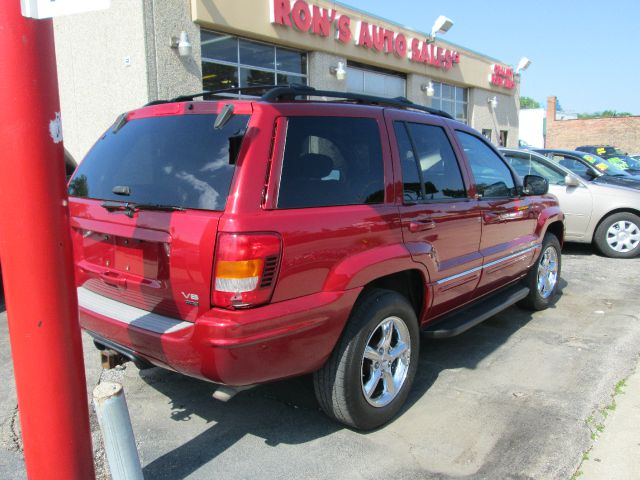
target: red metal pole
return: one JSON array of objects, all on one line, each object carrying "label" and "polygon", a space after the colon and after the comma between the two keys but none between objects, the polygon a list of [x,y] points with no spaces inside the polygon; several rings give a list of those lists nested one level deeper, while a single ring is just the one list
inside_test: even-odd
[{"label": "red metal pole", "polygon": [[1,0],[0,6],[0,152],[0,253],[27,474],[30,479],[95,479],[88,415],[88,400],[77,311],[64,172],[63,147],[56,130],[59,102],[52,21],[23,18],[19,0]]}]

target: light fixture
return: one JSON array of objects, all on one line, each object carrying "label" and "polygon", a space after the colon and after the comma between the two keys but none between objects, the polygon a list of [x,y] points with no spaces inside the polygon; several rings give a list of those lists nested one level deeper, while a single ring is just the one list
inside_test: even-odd
[{"label": "light fixture", "polygon": [[171,41],[170,46],[178,50],[178,54],[182,57],[186,57],[191,55],[192,49],[192,45],[189,41],[189,39],[186,31],[182,31],[179,38],[175,37],[171,37]]},{"label": "light fixture", "polygon": [[435,91],[432,80],[431,82],[430,80],[427,84],[422,84],[421,86],[421,90],[426,93],[427,97],[433,97],[435,93]]},{"label": "light fixture", "polygon": [[444,15],[440,15],[433,24],[430,36],[427,38],[427,42],[430,43],[434,42],[437,34],[442,34],[447,32],[453,25],[453,21]]},{"label": "light fixture", "polygon": [[522,57],[518,64],[517,68],[516,69],[515,74],[519,74],[520,72],[525,70],[530,66],[531,62],[531,60],[526,57]]},{"label": "light fixture", "polygon": [[345,79],[347,74],[347,73],[344,62],[340,61],[339,61],[337,65],[338,66],[330,66],[329,72],[333,75],[335,75],[336,79],[341,81]]},{"label": "light fixture", "polygon": [[492,109],[496,109],[498,105],[498,101],[497,96],[492,96],[494,97],[490,97],[487,99],[487,103],[491,106]]}]

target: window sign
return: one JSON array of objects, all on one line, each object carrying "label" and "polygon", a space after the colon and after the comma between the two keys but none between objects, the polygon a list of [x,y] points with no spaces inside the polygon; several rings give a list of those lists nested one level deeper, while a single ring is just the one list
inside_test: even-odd
[{"label": "window sign", "polygon": [[110,7],[110,0],[21,0],[21,10],[23,16],[36,19],[43,19],[85,12],[106,9]]}]

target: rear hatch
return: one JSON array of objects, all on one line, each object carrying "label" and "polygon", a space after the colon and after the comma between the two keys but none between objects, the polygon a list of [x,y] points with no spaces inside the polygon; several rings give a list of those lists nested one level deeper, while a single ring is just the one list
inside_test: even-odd
[{"label": "rear hatch", "polygon": [[190,321],[210,307],[212,269],[218,223],[224,209],[235,170],[235,159],[250,116],[251,103],[234,101],[234,114],[221,126],[214,128],[217,114],[225,104],[212,102],[190,102],[155,105],[131,112],[119,118],[96,143],[77,169],[69,184],[71,223],[78,286],[115,300],[159,314]]}]

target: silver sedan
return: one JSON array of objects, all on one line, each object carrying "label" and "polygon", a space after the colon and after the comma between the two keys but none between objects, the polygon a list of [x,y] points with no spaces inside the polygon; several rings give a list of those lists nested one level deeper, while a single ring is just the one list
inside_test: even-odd
[{"label": "silver sedan", "polygon": [[542,176],[549,182],[549,192],[556,196],[565,215],[565,241],[584,243],[594,243],[600,252],[608,257],[629,258],[640,254],[640,191],[620,186],[595,184],[583,180],[564,167],[550,161],[542,155],[526,150],[503,149],[500,150],[511,166],[521,177],[530,174]]}]

